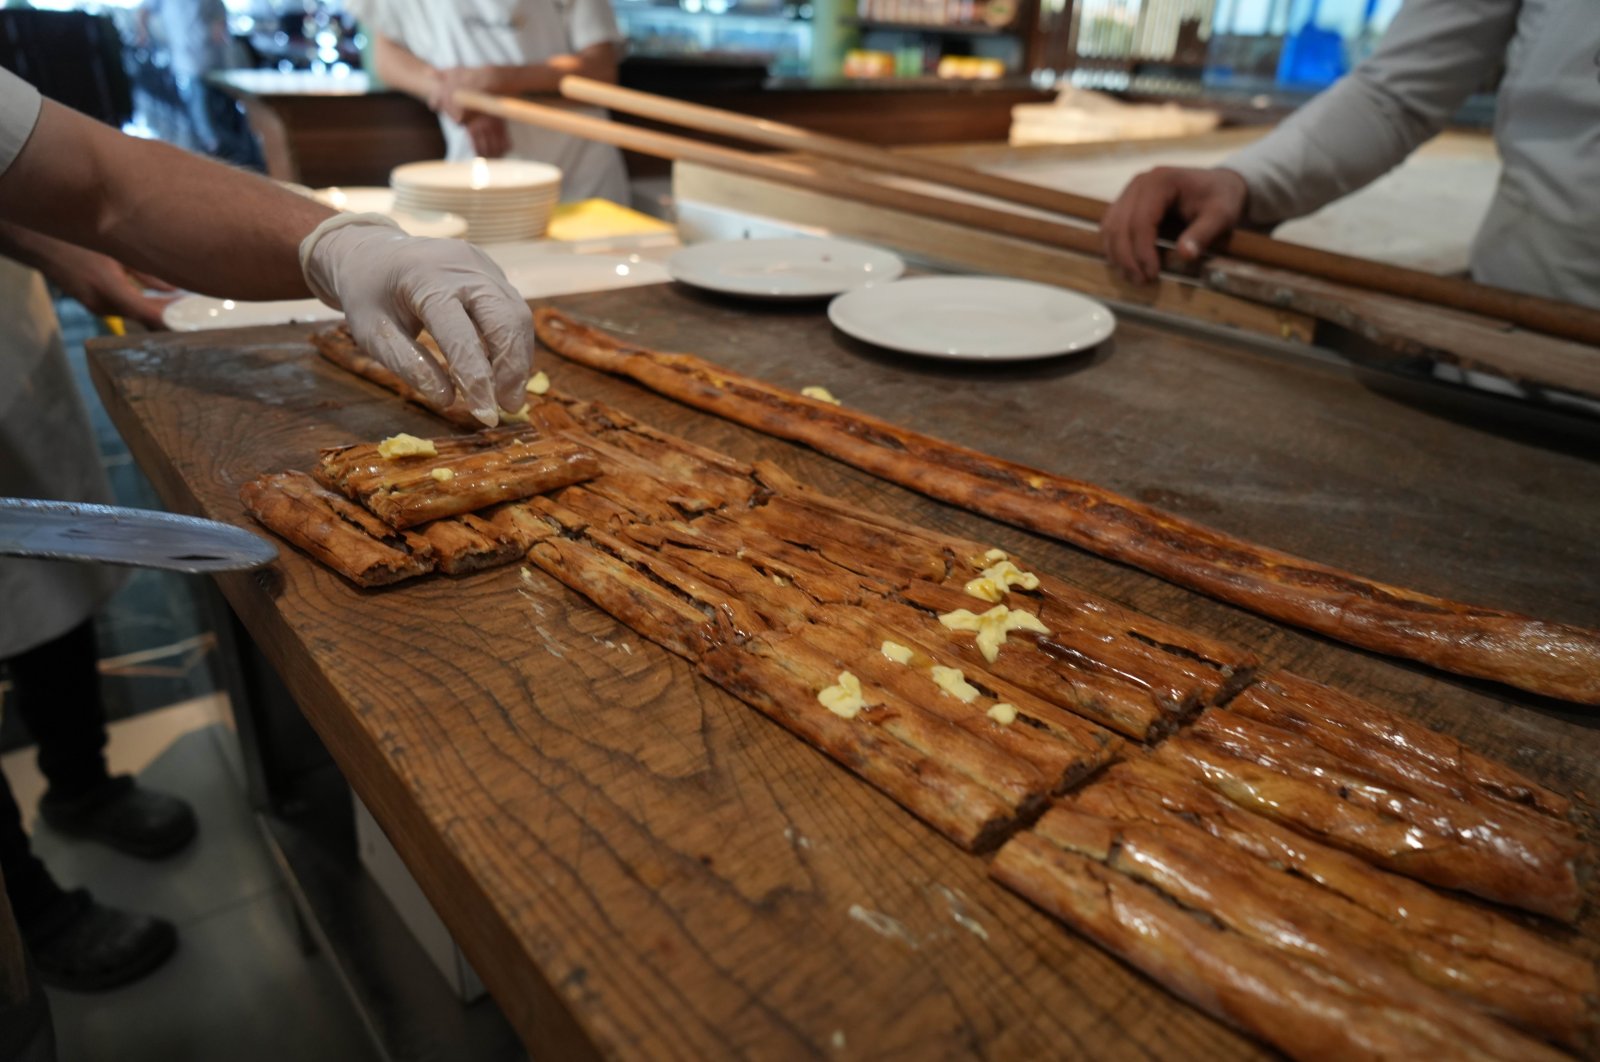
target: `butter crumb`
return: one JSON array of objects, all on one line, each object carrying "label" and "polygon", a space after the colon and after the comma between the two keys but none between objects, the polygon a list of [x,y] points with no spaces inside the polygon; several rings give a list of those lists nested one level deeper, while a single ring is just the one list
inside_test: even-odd
[{"label": "butter crumb", "polygon": [[[988,564],[992,564],[1009,559],[1009,555],[1005,551],[998,549],[990,549],[983,554],[981,560]],[[981,568],[984,564],[976,564]]]},{"label": "butter crumb", "polygon": [[1038,589],[1039,578],[1032,573],[1021,571],[1010,559],[1001,559],[982,571],[981,575],[965,584],[964,590],[968,595],[993,603],[999,603],[1014,585],[1026,590]]},{"label": "butter crumb", "polygon": [[1008,632],[1015,630],[1024,630],[1044,634],[1050,633],[1036,615],[1020,610],[1012,610],[1001,603],[979,615],[965,609],[959,609],[939,616],[939,622],[949,630],[975,633],[977,646],[986,660],[992,663],[997,659],[1000,647],[1006,643]]},{"label": "butter crumb", "polygon": [[1004,586],[996,583],[993,579],[986,576],[981,576],[966,583],[963,591],[968,595],[994,604],[1002,601],[1007,591]]},{"label": "butter crumb", "polygon": [[835,405],[843,404],[829,392],[826,388],[812,385],[802,388],[801,392],[803,396]]},{"label": "butter crumb", "polygon": [[886,639],[882,644],[881,651],[883,656],[896,663],[907,665],[912,661],[913,651],[905,646]]},{"label": "butter crumb", "polygon": [[1008,726],[1015,722],[1019,712],[1014,705],[1004,702],[998,702],[988,709],[986,716],[1003,726]]},{"label": "butter crumb", "polygon": [[451,481],[455,476],[453,469],[443,467],[431,469],[430,475],[432,479],[441,483]]},{"label": "butter crumb", "polygon": [[838,677],[836,685],[827,687],[819,692],[816,699],[828,710],[846,719],[853,719],[866,705],[859,679],[850,672],[842,672]]},{"label": "butter crumb", "polygon": [[542,396],[549,391],[551,384],[547,374],[542,370],[534,373],[525,386],[526,393]]},{"label": "butter crumb", "polygon": [[434,442],[403,433],[383,439],[377,446],[379,456],[391,460],[403,457],[420,456],[438,456]]},{"label": "butter crumb", "polygon": [[931,678],[940,689],[956,697],[964,703],[971,703],[981,695],[979,690],[965,680],[963,670],[936,665],[930,671]]}]

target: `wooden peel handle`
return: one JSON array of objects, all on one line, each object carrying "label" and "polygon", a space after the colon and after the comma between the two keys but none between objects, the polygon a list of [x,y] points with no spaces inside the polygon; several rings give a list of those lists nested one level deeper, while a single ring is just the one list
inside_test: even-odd
[{"label": "wooden peel handle", "polygon": [[[894,153],[875,146],[807,131],[798,127],[651,94],[577,76],[563,77],[559,89],[567,98],[697,130],[982,194],[991,198],[1045,210],[1086,221],[1099,222],[1109,206],[1104,200],[1018,181],[943,162]],[[1238,231],[1215,249],[1219,253],[1356,287],[1499,319],[1541,332],[1600,346],[1600,310],[1529,294],[1290,243],[1257,233]],[[1081,249],[1100,253],[1096,240]]]}]

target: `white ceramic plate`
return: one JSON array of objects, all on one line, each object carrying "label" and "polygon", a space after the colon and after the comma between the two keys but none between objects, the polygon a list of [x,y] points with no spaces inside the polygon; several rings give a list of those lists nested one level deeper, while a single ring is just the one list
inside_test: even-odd
[{"label": "white ceramic plate", "polygon": [[404,164],[391,171],[390,182],[393,187],[432,190],[466,191],[484,194],[504,193],[552,185],[560,182],[561,169],[548,164],[524,160],[475,158],[461,161],[432,161]]},{"label": "white ceramic plate", "polygon": [[459,215],[441,211],[409,209],[397,206],[394,192],[389,188],[369,187],[345,187],[331,186],[314,191],[313,197],[338,210],[355,213],[379,213],[393,218],[405,232],[417,236],[437,238],[453,238],[463,236],[468,230],[467,220]]},{"label": "white ceramic plate", "polygon": [[[526,299],[666,282],[671,277],[663,264],[637,255],[589,255],[553,252],[526,243],[485,248],[485,253],[500,264],[513,286]],[[163,311],[163,322],[174,332],[335,320],[343,315],[314,299],[267,302],[243,302],[189,294],[175,300]]]},{"label": "white ceramic plate", "polygon": [[691,286],[744,297],[787,299],[817,298],[840,294],[861,286],[895,280],[905,269],[899,256],[871,246],[837,239],[800,237],[706,242],[689,247],[672,255],[667,264],[673,278]]},{"label": "white ceramic plate", "polygon": [[1094,300],[1051,286],[1023,281],[981,277],[920,277],[846,292],[829,305],[828,316],[836,327],[857,339],[893,350],[934,357],[984,361],[1007,361],[1043,358],[1087,349],[1107,339],[1115,329],[1115,318],[1107,307]]},{"label": "white ceramic plate", "polygon": [[227,300],[198,295],[185,295],[167,305],[162,314],[164,325],[175,331],[186,331],[335,320],[341,317],[341,313],[315,299],[258,302]]},{"label": "white ceramic plate", "polygon": [[500,264],[512,284],[524,298],[536,298],[567,294],[614,289],[669,281],[670,276],[664,264],[635,255],[592,255],[546,252],[520,252],[517,245],[485,248],[486,253]]}]

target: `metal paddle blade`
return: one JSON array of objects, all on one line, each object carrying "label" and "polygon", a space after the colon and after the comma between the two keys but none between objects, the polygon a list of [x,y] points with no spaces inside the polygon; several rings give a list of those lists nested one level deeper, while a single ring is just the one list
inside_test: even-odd
[{"label": "metal paddle blade", "polygon": [[249,569],[270,563],[277,558],[277,547],[254,533],[221,522],[160,512],[95,504],[0,498],[0,556],[86,561],[195,573]]}]

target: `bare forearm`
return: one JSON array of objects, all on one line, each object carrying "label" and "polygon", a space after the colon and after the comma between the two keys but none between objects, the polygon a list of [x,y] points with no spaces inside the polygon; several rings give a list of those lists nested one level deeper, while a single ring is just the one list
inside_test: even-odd
[{"label": "bare forearm", "polygon": [[309,294],[299,266],[298,243],[333,211],[257,176],[237,171],[160,143],[129,138],[65,108],[46,102],[29,143],[0,181],[0,218],[43,234],[104,253],[128,265],[195,291],[246,299],[297,298]]},{"label": "bare forearm", "polygon": [[426,102],[430,100],[437,83],[437,73],[432,66],[391,38],[375,34],[373,50],[374,65],[379,79],[387,86],[413,96]]},{"label": "bare forearm", "polygon": [[615,47],[607,43],[587,48],[578,53],[556,55],[541,63],[494,68],[496,85],[495,90],[508,95],[556,94],[562,77],[573,75],[609,82],[617,81],[617,60]]},{"label": "bare forearm", "polygon": [[0,221],[0,255],[43,272],[47,272],[63,242],[13,223]]}]

